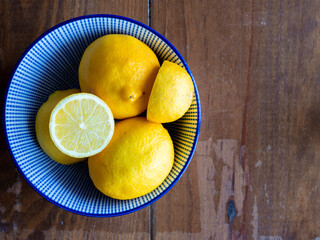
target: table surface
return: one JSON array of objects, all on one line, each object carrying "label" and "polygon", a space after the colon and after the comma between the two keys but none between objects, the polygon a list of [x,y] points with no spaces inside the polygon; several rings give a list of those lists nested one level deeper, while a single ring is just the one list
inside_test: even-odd
[{"label": "table surface", "polygon": [[[206,239],[210,240],[237,239],[271,240],[292,239],[320,239],[320,41],[320,1],[289,0],[285,1],[194,0],[176,1],[146,0],[142,1],[126,0],[117,1],[111,0],[45,0],[41,1],[23,0],[2,0],[0,4],[0,72],[1,106],[6,85],[15,64],[23,52],[38,36],[51,27],[63,21],[81,15],[101,13],[120,15],[135,19],[152,27],[175,45],[189,65],[199,88],[202,110],[202,121],[200,137],[192,162],[179,182],[163,197],[152,205],[132,214],[111,218],[98,218],[86,217],[70,213],[55,206],[44,199],[33,190],[17,171],[7,149],[2,130],[0,134],[0,239],[184,239]],[[237,213],[232,225],[228,225],[227,204],[232,192]]]}]

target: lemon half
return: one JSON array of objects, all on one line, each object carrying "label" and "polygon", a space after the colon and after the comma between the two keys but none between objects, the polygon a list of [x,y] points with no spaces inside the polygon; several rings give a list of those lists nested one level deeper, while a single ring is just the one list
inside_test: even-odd
[{"label": "lemon half", "polygon": [[103,150],[111,140],[114,130],[114,119],[111,111],[106,103],[95,95],[86,93],[79,93],[77,94],[73,94],[61,100],[53,110],[51,114],[49,126],[50,135],[57,148],[62,152],[70,156],[78,158],[88,157],[97,154]]},{"label": "lemon half", "polygon": [[186,113],[190,106],[192,101],[194,90],[193,82],[190,76],[186,70],[180,66],[174,63],[168,61],[164,61],[159,71],[153,86],[150,96],[148,104],[147,113],[147,120],[159,123],[163,123],[172,122],[182,117]]}]

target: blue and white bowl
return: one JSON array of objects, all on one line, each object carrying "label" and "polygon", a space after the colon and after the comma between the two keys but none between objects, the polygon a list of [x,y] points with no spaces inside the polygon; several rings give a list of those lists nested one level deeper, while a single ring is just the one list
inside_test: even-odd
[{"label": "blue and white bowl", "polygon": [[[38,38],[25,52],[18,62],[11,77],[6,91],[3,118],[6,140],[12,158],[21,174],[34,189],[47,200],[60,207],[71,212],[87,216],[102,217],[116,216],[130,213],[147,206],[163,196],[180,178],[185,171],[190,162],[195,149],[198,138],[200,126],[200,102],[196,84],[188,66],[180,54],[169,41],[148,26],[131,19],[112,15],[91,15],[71,19],[52,28]],[[78,67],[83,53],[88,45],[101,36],[114,33],[132,35],[147,44],[158,56],[160,63],[165,59],[174,62],[185,68],[191,76],[195,87],[195,92],[192,104],[185,116],[177,121],[169,124],[165,124],[173,140],[175,149],[175,159],[173,168],[164,182],[156,189],[147,195],[131,200],[118,200],[107,197],[98,191],[94,186],[88,174],[87,161],[67,166],[56,163],[42,151],[37,141],[35,131],[35,119],[38,109],[47,99],[50,94],[57,90],[63,90],[73,88],[79,88],[78,79]]]}]

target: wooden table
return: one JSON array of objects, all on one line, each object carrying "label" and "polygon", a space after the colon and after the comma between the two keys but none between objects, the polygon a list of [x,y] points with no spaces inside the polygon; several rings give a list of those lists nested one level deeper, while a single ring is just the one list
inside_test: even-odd
[{"label": "wooden table", "polygon": [[[169,193],[150,206],[129,215],[111,218],[95,218],[76,215],[60,209],[39,196],[26,182],[17,171],[7,149],[2,130],[0,138],[0,239],[179,239],[206,239],[210,240],[237,239],[271,240],[290,239],[320,239],[320,1],[314,0],[260,0],[185,0],[153,0],[145,1],[123,0],[119,1],[109,0],[45,0],[41,1],[23,0],[1,0],[0,6],[0,69],[1,102],[11,72],[17,60],[32,41],[49,28],[65,20],[85,14],[104,13],[120,15],[135,19],[149,25],[174,44],[189,64],[199,89],[202,109],[202,120],[201,133],[195,154],[187,171]],[[233,192],[237,215],[231,228],[228,223],[227,202]]]}]

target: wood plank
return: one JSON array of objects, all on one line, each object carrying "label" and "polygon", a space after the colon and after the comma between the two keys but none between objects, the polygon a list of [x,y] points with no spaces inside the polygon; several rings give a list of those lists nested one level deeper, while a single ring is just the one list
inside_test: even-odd
[{"label": "wood plank", "polygon": [[[320,43],[320,3],[316,1],[286,1],[278,2],[268,1],[262,7],[266,24],[264,28],[254,30],[254,36],[260,37],[258,42],[254,41],[252,76],[251,96],[248,114],[248,152],[251,186],[253,190],[248,200],[248,206],[255,206],[254,215],[256,220],[252,229],[247,232],[249,236],[279,236],[285,239],[314,239],[320,236],[320,207],[316,204],[320,198],[320,157],[319,153],[320,147],[320,112],[319,108],[320,98],[320,77],[319,73],[320,65],[319,47]],[[247,211],[248,224],[250,223],[249,216],[253,211]]]},{"label": "wood plank", "polygon": [[[319,75],[320,59],[319,50],[320,18],[319,3],[311,1],[152,1],[151,22],[153,28],[161,33],[173,43],[187,60],[199,87],[202,109],[202,124],[200,138],[196,153],[187,171],[180,181],[165,197],[154,204],[151,216],[154,223],[152,233],[153,239],[232,239],[253,239],[314,239],[320,236],[320,210],[317,203],[320,198],[319,183],[320,160],[319,149],[320,145],[319,128],[320,113],[318,109],[320,84]],[[229,199],[234,199],[237,212],[237,216],[233,223],[233,232],[229,233],[228,219],[226,209]]]},{"label": "wood plank", "polygon": [[[149,208],[125,216],[110,218],[93,218],[72,214],[57,207],[40,197],[26,182],[18,173],[9,155],[2,130],[0,136],[0,179],[1,183],[0,190],[0,239],[126,239],[149,239]],[[45,31],[58,23],[77,16],[89,14],[104,13],[121,15],[132,18],[147,24],[148,20],[148,6],[146,1],[136,1],[130,0],[114,1],[110,0],[106,1],[77,1],[73,0],[61,1],[56,0],[34,1],[7,1],[1,1],[0,14],[0,77],[1,97],[2,101],[5,88],[14,65],[23,52],[33,40]]]},{"label": "wood plank", "polygon": [[[228,226],[226,216],[226,205],[230,195],[232,171],[228,165],[232,165],[233,159],[238,156],[241,142],[242,120],[245,99],[250,26],[250,17],[251,7],[250,2],[232,1],[167,1],[165,5],[155,0],[152,9],[152,26],[163,34],[177,47],[188,63],[197,83],[200,95],[202,112],[202,121],[201,132],[196,152],[188,169],[183,177],[164,199],[157,202],[154,208],[154,239],[228,239]],[[241,173],[239,173],[236,179],[240,181]],[[243,180],[236,184],[244,185]],[[170,208],[170,215],[166,210]],[[224,149],[220,151],[222,144]]]}]

